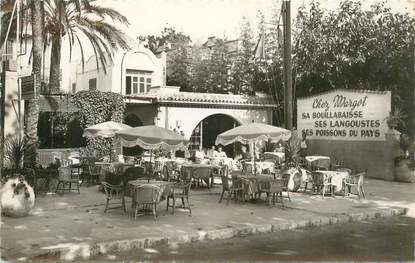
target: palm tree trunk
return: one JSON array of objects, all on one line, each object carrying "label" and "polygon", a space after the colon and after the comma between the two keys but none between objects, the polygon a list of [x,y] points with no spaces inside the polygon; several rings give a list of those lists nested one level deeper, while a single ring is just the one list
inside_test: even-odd
[{"label": "palm tree trunk", "polygon": [[42,55],[43,40],[42,23],[42,1],[33,0],[31,3],[31,17],[33,44],[32,52],[33,52],[32,72],[35,77],[35,97],[27,101],[26,116],[26,128],[25,132],[29,145],[33,146],[26,149],[25,160],[25,164],[33,164],[35,160],[29,160],[28,156],[36,156],[27,153],[36,150],[38,146],[38,138],[37,129],[39,114],[39,95],[41,79]]},{"label": "palm tree trunk", "polygon": [[59,36],[57,37],[53,37],[52,42],[51,52],[50,71],[49,79],[50,83],[49,82],[50,88],[50,92],[53,94],[59,93],[60,87],[60,72],[61,50],[61,37]]}]

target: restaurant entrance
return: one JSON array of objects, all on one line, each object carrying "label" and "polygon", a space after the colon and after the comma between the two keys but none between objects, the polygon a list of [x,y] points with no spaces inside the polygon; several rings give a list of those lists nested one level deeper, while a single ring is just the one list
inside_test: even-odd
[{"label": "restaurant entrance", "polygon": [[[143,126],[143,122],[142,121],[137,115],[133,114],[128,114],[124,119],[124,123],[132,127],[136,127]],[[138,146],[133,146],[135,147],[123,147],[123,154],[127,156],[137,156],[142,154],[143,149]]]},{"label": "restaurant entrance", "polygon": [[[210,148],[213,144],[214,146],[217,135],[240,125],[234,118],[228,115],[222,114],[214,114],[207,117],[200,122],[194,129],[190,138],[190,144],[189,149],[197,149]],[[234,148],[232,144],[224,147],[223,148],[229,158],[234,156]]]}]

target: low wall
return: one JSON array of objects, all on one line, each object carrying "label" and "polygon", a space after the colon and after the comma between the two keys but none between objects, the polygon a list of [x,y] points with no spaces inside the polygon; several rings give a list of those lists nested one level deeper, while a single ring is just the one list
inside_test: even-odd
[{"label": "low wall", "polygon": [[399,145],[396,140],[396,134],[392,132],[387,132],[385,141],[365,141],[319,140],[309,140],[309,155],[323,155],[330,156],[332,160],[337,160],[342,161],[343,166],[350,168],[358,172],[367,170],[367,176],[380,179],[393,181],[395,179],[394,170],[394,158],[399,150]]},{"label": "low wall", "polygon": [[79,153],[80,149],[81,148],[56,148],[52,149],[38,149],[37,151],[37,155],[39,163],[43,167],[47,167],[47,166],[55,161],[55,157],[60,159],[63,160],[67,160],[71,153],[75,152]]}]

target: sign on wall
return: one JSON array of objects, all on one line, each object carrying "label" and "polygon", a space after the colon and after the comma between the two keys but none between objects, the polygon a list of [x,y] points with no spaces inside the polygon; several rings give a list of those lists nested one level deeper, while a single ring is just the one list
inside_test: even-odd
[{"label": "sign on wall", "polygon": [[391,110],[391,93],[388,91],[383,92],[373,91],[365,91],[355,90],[351,91],[345,90],[336,90],[331,92],[309,97],[297,99],[297,123],[299,134],[304,131],[307,135],[308,139],[350,140],[367,141],[365,140],[380,141],[385,140],[385,134],[388,129],[387,124],[385,119],[389,114]]},{"label": "sign on wall", "polygon": [[33,99],[35,96],[35,79],[34,75],[31,75],[27,76],[21,77],[21,94],[22,100],[26,100]]}]

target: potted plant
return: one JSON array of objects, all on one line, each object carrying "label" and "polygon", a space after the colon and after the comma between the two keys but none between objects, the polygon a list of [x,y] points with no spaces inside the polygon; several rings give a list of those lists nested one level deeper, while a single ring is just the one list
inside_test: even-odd
[{"label": "potted plant", "polygon": [[288,188],[292,191],[297,191],[300,187],[302,183],[302,173],[300,167],[301,158],[300,153],[300,145],[299,140],[291,138],[285,145],[285,161],[282,167],[282,174],[290,174],[292,179],[288,184]]},{"label": "potted plant", "polygon": [[[4,142],[4,149],[5,153],[4,157],[7,169],[3,169],[4,175],[2,172],[2,185],[0,191],[0,203],[2,214],[13,217],[26,216],[33,207],[35,198],[33,189],[25,179],[31,179],[30,176],[34,177],[32,169],[23,169],[23,155],[25,151],[27,155],[35,153],[29,150],[34,148],[29,144],[25,138],[15,137],[8,137]],[[26,156],[30,161],[30,156]]]},{"label": "potted plant", "polygon": [[396,129],[396,127],[400,124],[404,126],[405,126],[405,122],[404,121],[408,116],[403,110],[398,107],[395,107],[393,111],[393,112],[390,113],[388,117],[385,118],[386,121],[389,128],[392,129]]}]

